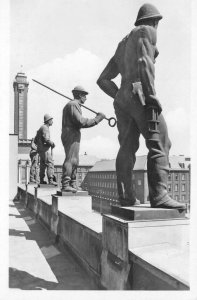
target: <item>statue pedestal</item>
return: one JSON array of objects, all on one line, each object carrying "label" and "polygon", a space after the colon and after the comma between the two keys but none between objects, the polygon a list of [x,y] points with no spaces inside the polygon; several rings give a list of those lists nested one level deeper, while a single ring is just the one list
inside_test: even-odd
[{"label": "statue pedestal", "polygon": [[[102,239],[103,247],[101,266],[101,272],[102,284],[108,289],[116,289],[120,290],[127,289],[151,290],[167,289],[171,290],[188,289],[188,278],[186,274],[188,274],[185,269],[189,267],[188,251],[189,237],[189,220],[185,216],[185,211],[172,209],[159,209],[151,208],[147,206],[123,207],[112,206],[112,215],[103,215],[103,235]],[[148,248],[155,249],[150,261],[144,259],[146,253]],[[183,265],[185,266],[183,271],[179,268],[182,257],[184,257]],[[163,265],[158,262],[158,258],[162,252],[161,258]],[[161,245],[167,245],[161,249]],[[171,264],[168,263],[168,257],[171,262]]]},{"label": "statue pedestal", "polygon": [[37,186],[37,183],[35,182],[29,182],[28,185],[33,186]]},{"label": "statue pedestal", "polygon": [[57,190],[57,196],[88,196],[88,192],[86,191],[78,191],[74,193],[72,192],[67,192],[59,190]]},{"label": "statue pedestal", "polygon": [[185,216],[185,210],[171,209],[155,208],[151,208],[151,207],[147,205],[141,206],[121,207],[112,205],[111,208],[111,214],[115,216],[120,217],[123,219],[132,221],[143,220],[156,220],[184,218]]},{"label": "statue pedestal", "polygon": [[56,185],[48,184],[38,184],[38,188],[56,188],[57,190],[58,185],[54,186]]}]

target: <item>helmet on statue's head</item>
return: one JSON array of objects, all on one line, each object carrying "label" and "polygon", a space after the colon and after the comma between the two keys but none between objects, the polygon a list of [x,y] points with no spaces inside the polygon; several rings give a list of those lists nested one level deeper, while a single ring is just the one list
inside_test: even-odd
[{"label": "helmet on statue's head", "polygon": [[155,6],[151,4],[147,3],[143,5],[139,9],[136,21],[134,25],[137,26],[144,20],[153,19],[160,21],[163,17]]},{"label": "helmet on statue's head", "polygon": [[72,91],[72,93],[77,93],[75,92],[79,93],[82,93],[86,95],[89,93],[81,86],[76,86]]},{"label": "helmet on statue's head", "polygon": [[44,117],[44,123],[48,122],[50,120],[54,118],[49,115],[49,114],[45,114]]}]

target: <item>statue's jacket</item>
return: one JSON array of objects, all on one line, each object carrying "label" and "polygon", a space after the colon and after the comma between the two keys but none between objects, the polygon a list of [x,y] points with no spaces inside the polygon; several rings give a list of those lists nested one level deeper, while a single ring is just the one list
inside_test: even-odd
[{"label": "statue's jacket", "polygon": [[[134,102],[136,98],[132,92],[132,84],[139,83],[141,84],[140,92],[146,97],[150,95],[154,95],[156,94],[154,86],[155,72],[154,64],[155,60],[159,53],[156,44],[157,38],[156,31],[153,27],[149,26],[142,25],[135,28],[120,42],[114,55],[113,59],[122,77],[121,86],[116,96],[115,102],[123,109],[127,110],[129,106],[132,111],[138,104]],[[131,101],[131,96],[133,98]]]},{"label": "statue's jacket", "polygon": [[53,146],[53,141],[51,141],[50,136],[49,126],[48,126],[45,124],[43,124],[39,129],[37,132],[35,139],[35,142],[37,146],[37,151],[40,152],[44,152],[48,151],[51,146]]},{"label": "statue's jacket", "polygon": [[91,119],[85,118],[82,116],[82,112],[81,107],[78,100],[73,100],[69,102],[66,105],[63,110],[62,123],[62,130],[61,139],[65,149],[70,147],[73,143],[80,143],[81,135],[80,129],[83,128],[87,128],[95,126],[97,123],[95,119]]}]

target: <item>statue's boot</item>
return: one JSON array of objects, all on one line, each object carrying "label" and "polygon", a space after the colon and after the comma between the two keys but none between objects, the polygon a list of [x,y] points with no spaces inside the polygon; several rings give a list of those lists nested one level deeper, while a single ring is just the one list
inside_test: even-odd
[{"label": "statue's boot", "polygon": [[43,180],[40,180],[40,184],[47,184],[47,182]]},{"label": "statue's boot", "polygon": [[64,181],[62,183],[62,189],[60,189],[64,192],[71,192],[76,193],[77,191],[78,190],[74,188],[70,185],[71,179],[70,177],[66,177]]},{"label": "statue's boot", "polygon": [[71,180],[70,182],[70,186],[75,189],[77,190],[77,185],[76,180]]},{"label": "statue's boot", "polygon": [[77,190],[69,185],[62,187],[61,191],[62,190],[64,192],[69,192],[76,193],[77,191]]},{"label": "statue's boot", "polygon": [[57,182],[53,181],[53,178],[49,178],[49,184],[52,185],[57,186]]},{"label": "statue's boot", "polygon": [[127,206],[127,207],[136,205],[140,205],[140,201],[134,197],[126,198],[124,198],[120,197],[119,200],[121,206]]},{"label": "statue's boot", "polygon": [[155,208],[159,208],[174,209],[181,209],[185,210],[186,209],[186,205],[183,203],[181,203],[177,201],[172,199],[169,195],[165,195],[160,201],[151,203],[151,207]]}]

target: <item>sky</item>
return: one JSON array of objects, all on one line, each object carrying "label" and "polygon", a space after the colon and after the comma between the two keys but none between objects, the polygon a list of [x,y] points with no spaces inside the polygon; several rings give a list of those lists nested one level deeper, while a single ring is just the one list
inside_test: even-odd
[{"label": "sky", "polygon": [[[67,100],[49,91],[33,82],[33,78],[72,98],[71,90],[77,85],[83,85],[89,92],[85,105],[96,111],[105,113],[106,117],[114,117],[113,100],[102,92],[95,82],[107,63],[114,53],[119,41],[133,29],[138,11],[144,1],[140,0],[30,0],[10,0],[10,99],[9,122],[9,132],[13,133],[14,103],[13,82],[16,74],[22,70],[27,75],[29,83],[28,100],[28,138],[32,138],[43,122],[44,113],[50,113],[54,119],[54,125],[50,128],[52,140],[56,143],[55,154],[64,154],[63,147],[61,143],[61,125],[62,111]],[[155,5],[163,16],[158,28],[158,39],[157,46],[160,53],[156,62],[156,79],[155,83],[157,95],[162,104],[164,116],[168,126],[169,135],[172,145],[170,155],[176,155],[183,154],[187,156],[191,155],[190,117],[191,113],[191,95],[190,88],[191,80],[190,76],[191,64],[191,2],[187,0],[152,0],[151,3]],[[118,150],[117,127],[110,128],[106,120],[91,129],[82,129],[82,136],[80,154],[86,153],[100,158],[115,158]],[[137,155],[142,155],[148,153],[142,137]],[[95,115],[83,109],[83,115],[92,119]],[[120,80],[119,76],[115,81],[119,86]]]}]

